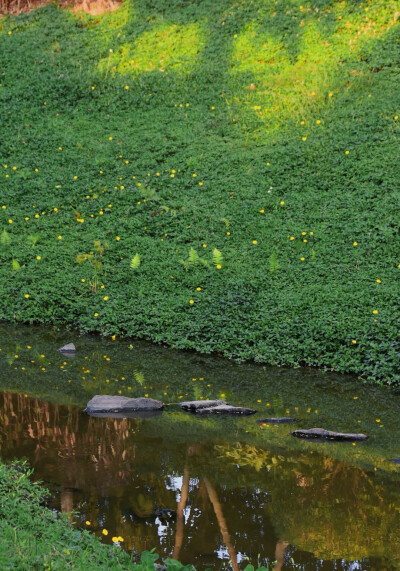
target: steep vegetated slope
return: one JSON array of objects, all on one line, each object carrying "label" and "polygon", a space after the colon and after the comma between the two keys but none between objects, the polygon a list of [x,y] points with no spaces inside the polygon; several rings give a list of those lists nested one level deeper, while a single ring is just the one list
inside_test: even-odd
[{"label": "steep vegetated slope", "polygon": [[9,320],[75,325],[82,330],[139,337],[205,352],[216,351],[235,358],[290,365],[304,363],[355,372],[377,382],[399,383],[399,288],[400,266],[399,231],[400,31],[396,1],[321,0],[150,1],[125,2],[118,10],[97,17],[48,6],[25,15],[0,19],[0,316]]}]

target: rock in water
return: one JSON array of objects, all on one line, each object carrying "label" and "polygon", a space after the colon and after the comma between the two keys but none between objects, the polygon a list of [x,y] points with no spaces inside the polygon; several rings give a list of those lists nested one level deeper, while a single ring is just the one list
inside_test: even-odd
[{"label": "rock in water", "polygon": [[66,353],[74,353],[76,350],[75,346],[73,343],[69,343],[58,349],[59,352]]},{"label": "rock in water", "polygon": [[224,401],[218,400],[202,400],[200,401],[189,401],[180,403],[179,405],[183,410],[187,410],[195,413],[199,415],[208,414],[240,414],[245,415],[254,414],[256,411],[255,410],[242,407],[236,407],[228,404]]},{"label": "rock in water", "polygon": [[310,439],[326,440],[335,441],[362,441],[366,440],[369,436],[359,433],[343,433],[335,432],[327,430],[320,428],[313,428],[311,429],[301,429],[291,432],[291,436],[292,435],[299,438]]},{"label": "rock in water", "polygon": [[191,401],[183,402],[179,403],[180,408],[184,410],[188,410],[192,412],[195,412],[201,409],[214,407],[220,405],[226,405],[225,401],[219,400],[200,400],[198,401]]},{"label": "rock in water", "polygon": [[269,418],[266,418],[257,420],[258,423],[263,424],[267,424],[267,423],[271,424],[275,423],[280,424],[288,423],[297,422],[298,418],[282,417],[273,417]]},{"label": "rock in water", "polygon": [[163,415],[163,410],[156,410],[150,409],[148,410],[140,410],[120,412],[92,412],[88,411],[88,413],[91,417],[102,418],[117,418],[121,419],[124,418],[145,419],[152,418]]},{"label": "rock in water", "polygon": [[243,407],[234,406],[226,404],[222,404],[216,406],[205,408],[200,408],[195,411],[197,415],[202,415],[211,414],[213,415],[224,414],[250,415],[257,412],[256,410]]},{"label": "rock in water", "polygon": [[95,395],[87,404],[85,411],[90,414],[93,413],[127,413],[137,411],[149,411],[160,410],[164,407],[162,402],[154,399],[141,397],[139,398],[132,398],[120,396],[100,395]]}]

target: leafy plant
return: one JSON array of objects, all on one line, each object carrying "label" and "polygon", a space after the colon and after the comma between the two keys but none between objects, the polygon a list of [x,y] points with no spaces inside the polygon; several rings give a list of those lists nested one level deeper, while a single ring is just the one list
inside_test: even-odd
[{"label": "leafy plant", "polygon": [[27,238],[28,241],[32,247],[35,247],[38,242],[40,238],[40,234],[38,233],[30,235]]},{"label": "leafy plant", "polygon": [[223,256],[221,252],[216,248],[214,248],[213,251],[213,262],[216,267],[222,267],[223,261]]},{"label": "leafy plant", "polygon": [[141,262],[140,257],[138,253],[136,253],[134,257],[132,259],[130,263],[130,268],[133,270],[137,269],[139,267]]},{"label": "leafy plant", "polygon": [[206,259],[200,257],[197,252],[194,248],[190,248],[189,254],[187,260],[180,259],[179,262],[183,264],[186,270],[197,266],[201,266],[208,267],[208,263]]},{"label": "leafy plant", "polygon": [[11,237],[9,233],[4,229],[3,230],[0,236],[0,243],[1,245],[4,249],[9,247],[11,243]]},{"label": "leafy plant", "polygon": [[271,274],[275,274],[278,272],[279,268],[279,264],[276,252],[274,252],[270,255],[269,260],[269,270]]}]

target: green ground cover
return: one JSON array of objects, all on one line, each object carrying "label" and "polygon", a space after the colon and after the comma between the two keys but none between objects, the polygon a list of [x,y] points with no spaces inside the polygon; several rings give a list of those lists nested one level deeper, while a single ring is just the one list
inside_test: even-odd
[{"label": "green ground cover", "polygon": [[383,383],[399,384],[399,235],[400,193],[398,184],[400,31],[396,1],[256,0],[179,2],[138,0],[102,16],[79,14],[49,6],[26,15],[0,19],[0,317],[7,320],[64,324],[108,335],[128,335],[238,358],[285,365],[308,364],[355,372],[366,379]]}]

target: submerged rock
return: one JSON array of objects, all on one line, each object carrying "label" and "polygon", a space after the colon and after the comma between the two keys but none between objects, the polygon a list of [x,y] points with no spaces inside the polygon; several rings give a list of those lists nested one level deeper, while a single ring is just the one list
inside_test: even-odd
[{"label": "submerged rock", "polygon": [[225,401],[219,400],[200,400],[198,401],[191,401],[183,402],[179,403],[180,408],[184,410],[188,410],[192,412],[195,412],[201,409],[214,407],[220,405],[226,405]]},{"label": "submerged rock", "polygon": [[137,411],[113,412],[94,412],[86,411],[91,417],[102,418],[137,418],[141,419],[152,418],[157,416],[161,416],[163,412],[162,410],[135,410]]},{"label": "submerged rock", "polygon": [[221,414],[230,414],[249,415],[253,414],[257,412],[256,410],[243,407],[234,406],[226,404],[219,405],[206,408],[201,408],[195,411],[197,415],[216,414],[214,415]]},{"label": "submerged rock", "polygon": [[100,395],[95,395],[87,404],[85,411],[90,414],[109,413],[129,413],[139,411],[155,411],[160,410],[164,407],[162,402],[154,399],[141,397],[139,398],[132,398],[120,396]]},{"label": "submerged rock", "polygon": [[337,441],[362,441],[367,440],[368,436],[361,433],[341,433],[327,430],[320,428],[313,428],[311,429],[301,429],[291,432],[291,436],[292,435],[299,438],[310,439],[326,440]]},{"label": "submerged rock", "polygon": [[74,344],[73,343],[69,343],[58,349],[59,352],[66,353],[74,353],[76,352],[76,348]]},{"label": "submerged rock", "polygon": [[266,423],[271,423],[269,424],[278,423],[288,423],[297,422],[298,420],[297,418],[283,417],[273,417],[269,418],[266,418],[257,420],[257,422],[261,424]]}]

